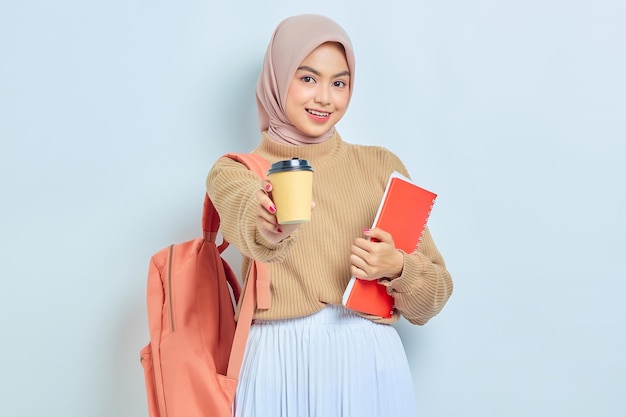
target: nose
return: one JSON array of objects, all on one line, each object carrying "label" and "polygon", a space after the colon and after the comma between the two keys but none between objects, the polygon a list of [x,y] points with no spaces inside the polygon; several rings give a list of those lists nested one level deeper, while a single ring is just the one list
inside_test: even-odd
[{"label": "nose", "polygon": [[318,84],[317,89],[316,87],[315,101],[320,104],[324,105],[328,105],[332,102],[331,101],[330,87],[326,85],[322,84]]}]

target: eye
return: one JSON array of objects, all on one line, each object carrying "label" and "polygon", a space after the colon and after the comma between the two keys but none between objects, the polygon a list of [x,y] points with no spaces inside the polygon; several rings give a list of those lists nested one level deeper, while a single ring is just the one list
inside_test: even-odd
[{"label": "eye", "polygon": [[340,88],[342,88],[346,86],[346,83],[342,81],[335,81],[334,83],[333,81],[333,86]]},{"label": "eye", "polygon": [[300,78],[303,82],[308,83],[314,83],[315,81],[313,77],[309,76],[304,76]]}]

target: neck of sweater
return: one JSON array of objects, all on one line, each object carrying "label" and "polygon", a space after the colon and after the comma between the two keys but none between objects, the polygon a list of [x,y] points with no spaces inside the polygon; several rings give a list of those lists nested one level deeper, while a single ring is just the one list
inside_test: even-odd
[{"label": "neck of sweater", "polygon": [[261,142],[255,152],[264,156],[272,163],[280,160],[284,160],[294,158],[307,159],[314,169],[323,169],[328,166],[333,164],[344,150],[343,142],[336,129],[332,136],[325,141],[317,144],[294,145],[277,142],[270,137],[267,132],[263,132]]}]

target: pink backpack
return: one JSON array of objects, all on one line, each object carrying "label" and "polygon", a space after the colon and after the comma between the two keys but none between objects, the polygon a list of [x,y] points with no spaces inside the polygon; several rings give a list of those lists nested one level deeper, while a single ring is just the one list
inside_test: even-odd
[{"label": "pink backpack", "polygon": [[[205,195],[202,223],[203,237],[169,246],[154,254],[149,265],[147,289],[147,304],[150,341],[140,352],[145,378],[149,413],[149,417],[225,417],[234,415],[234,398],[247,338],[255,307],[269,308],[269,274],[267,265],[254,261],[250,270],[237,322],[235,322],[235,300],[240,299],[241,289],[235,274],[221,255],[229,243],[225,241],[218,247],[215,242],[220,223],[219,216],[209,197]],[[254,154],[227,154],[226,157],[239,161],[264,179],[270,164],[264,159]]]}]

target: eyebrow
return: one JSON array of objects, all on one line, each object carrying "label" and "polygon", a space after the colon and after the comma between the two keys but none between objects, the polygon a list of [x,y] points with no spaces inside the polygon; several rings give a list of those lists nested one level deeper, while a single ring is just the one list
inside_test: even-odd
[{"label": "eyebrow", "polygon": [[[298,72],[300,70],[308,71],[313,73],[316,75],[321,76],[320,72],[311,67],[305,66],[301,66],[297,68]],[[350,72],[348,70],[335,74],[333,78],[344,76],[350,76]]]}]

